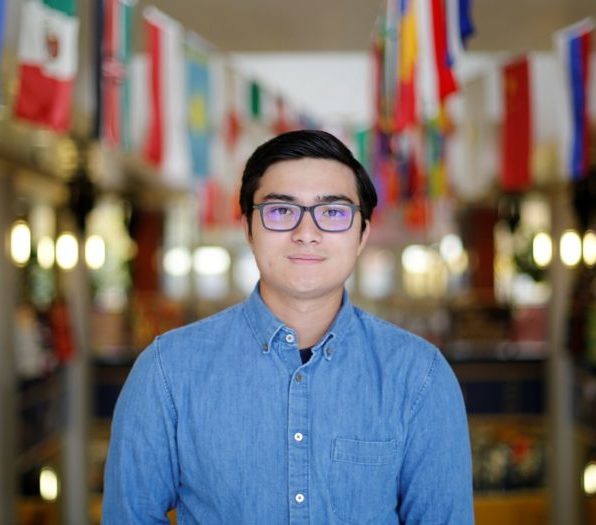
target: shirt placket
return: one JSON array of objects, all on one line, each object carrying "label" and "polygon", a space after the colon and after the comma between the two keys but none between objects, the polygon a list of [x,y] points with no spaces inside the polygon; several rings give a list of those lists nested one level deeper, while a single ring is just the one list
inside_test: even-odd
[{"label": "shirt placket", "polygon": [[309,454],[308,395],[309,391],[309,377],[304,367],[298,367],[291,376],[288,404],[288,493],[291,524],[302,524],[309,523],[309,511],[310,501],[308,489]]}]

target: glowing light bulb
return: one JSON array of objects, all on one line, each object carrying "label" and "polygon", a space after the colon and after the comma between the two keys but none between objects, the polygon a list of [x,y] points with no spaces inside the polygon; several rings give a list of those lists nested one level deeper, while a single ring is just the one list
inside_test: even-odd
[{"label": "glowing light bulb", "polygon": [[552,242],[551,238],[547,233],[541,232],[535,236],[532,242],[532,252],[534,260],[537,266],[541,268],[547,267],[550,263],[552,259]]},{"label": "glowing light bulb", "polygon": [[193,257],[193,266],[196,273],[200,275],[216,275],[225,274],[228,270],[231,263],[231,259],[228,251],[222,247],[214,246],[203,246],[195,250]]},{"label": "glowing light bulb", "polygon": [[39,239],[37,246],[37,259],[40,266],[45,269],[50,269],[53,265],[55,261],[55,247],[52,238],[48,236],[44,236]]},{"label": "glowing light bulb", "polygon": [[31,254],[31,232],[29,227],[25,221],[20,220],[14,223],[11,229],[10,240],[10,246],[11,256],[15,264],[19,266],[23,266],[26,265],[30,258]]},{"label": "glowing light bulb", "polygon": [[596,494],[596,462],[592,461],[587,464],[584,470],[583,479],[583,484],[584,492],[591,495]]},{"label": "glowing light bulb", "polygon": [[59,236],[56,242],[56,260],[59,267],[64,270],[70,270],[74,268],[78,262],[78,242],[74,234],[67,232]]},{"label": "glowing light bulb", "polygon": [[56,472],[51,468],[45,467],[40,471],[39,482],[39,486],[40,496],[47,501],[54,501],[58,498],[59,490],[59,481]]},{"label": "glowing light bulb", "polygon": [[562,234],[560,242],[560,254],[562,262],[567,266],[571,267],[575,266],[580,262],[582,255],[582,243],[579,234],[573,230],[568,230]]},{"label": "glowing light bulb", "polygon": [[593,230],[588,230],[585,234],[583,240],[583,255],[584,263],[588,266],[594,266],[596,263],[596,234]]},{"label": "glowing light bulb", "polygon": [[106,256],[106,247],[104,239],[98,235],[91,235],[87,240],[85,244],[85,259],[88,267],[94,270],[98,270],[105,264]]},{"label": "glowing light bulb", "polygon": [[411,245],[406,247],[402,253],[402,265],[407,272],[414,274],[423,274],[427,272],[429,265],[429,257],[427,249],[423,246],[419,245]]},{"label": "glowing light bulb", "polygon": [[175,277],[181,277],[187,275],[190,271],[192,263],[190,253],[188,249],[183,247],[176,247],[170,249],[165,253],[163,263],[166,273]]}]

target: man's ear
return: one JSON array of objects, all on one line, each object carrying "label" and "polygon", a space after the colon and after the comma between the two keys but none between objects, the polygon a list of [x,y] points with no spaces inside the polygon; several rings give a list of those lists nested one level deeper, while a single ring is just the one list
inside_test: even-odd
[{"label": "man's ear", "polygon": [[369,220],[365,220],[365,228],[361,233],[360,242],[358,247],[357,254],[359,256],[366,244],[370,235],[371,225]]},{"label": "man's ear", "polygon": [[251,236],[247,215],[243,214],[242,213],[241,219],[241,223],[244,234],[246,240],[249,245],[252,243],[252,234]]}]

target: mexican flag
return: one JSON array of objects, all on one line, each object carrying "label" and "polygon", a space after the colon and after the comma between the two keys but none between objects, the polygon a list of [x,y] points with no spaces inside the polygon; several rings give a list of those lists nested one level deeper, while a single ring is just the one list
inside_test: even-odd
[{"label": "mexican flag", "polygon": [[76,15],[76,0],[27,0],[22,4],[21,23],[18,47],[19,73],[19,86],[14,109],[16,116],[50,127],[58,131],[64,131],[69,128],[71,117],[71,103],[78,58],[78,32],[79,24]]}]

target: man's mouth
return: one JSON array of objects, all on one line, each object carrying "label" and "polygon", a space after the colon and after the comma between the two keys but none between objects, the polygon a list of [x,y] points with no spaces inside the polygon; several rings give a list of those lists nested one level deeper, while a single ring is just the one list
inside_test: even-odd
[{"label": "man's mouth", "polygon": [[321,262],[325,260],[325,258],[321,256],[310,254],[294,254],[287,257],[292,262],[302,264],[313,264]]}]

